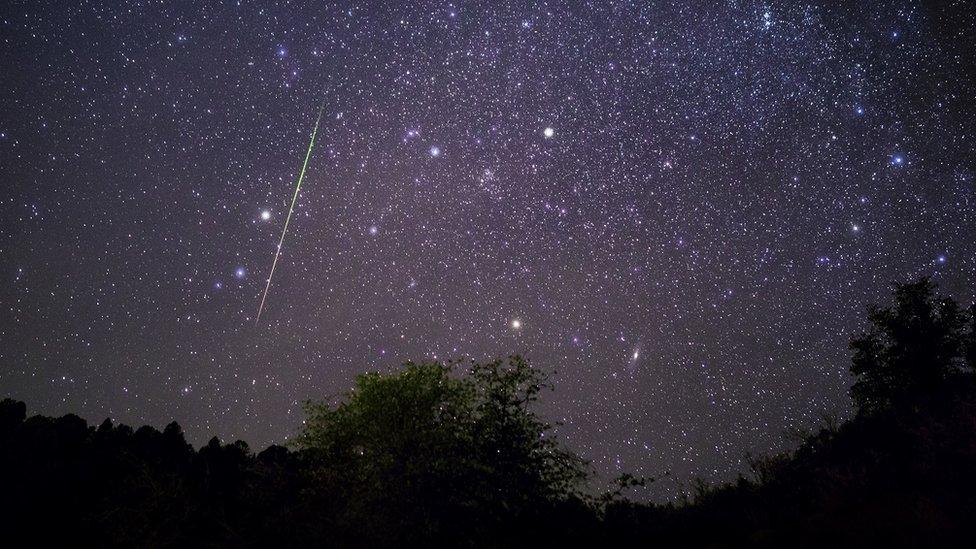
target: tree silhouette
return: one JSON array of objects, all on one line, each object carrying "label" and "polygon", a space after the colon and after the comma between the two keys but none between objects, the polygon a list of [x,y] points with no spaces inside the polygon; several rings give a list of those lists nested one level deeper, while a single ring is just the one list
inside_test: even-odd
[{"label": "tree silhouette", "polygon": [[972,313],[965,313],[954,300],[936,295],[936,286],[926,277],[915,282],[895,285],[895,305],[888,307],[870,306],[868,316],[871,325],[868,331],[853,337],[849,346],[854,352],[851,371],[857,379],[851,389],[851,395],[860,412],[870,413],[896,406],[917,404],[918,400],[932,394],[952,376],[973,366],[973,348]]},{"label": "tree silhouette", "polygon": [[452,546],[487,534],[500,522],[575,496],[586,475],[583,461],[565,449],[547,432],[550,426],[538,418],[530,407],[545,386],[544,376],[519,357],[484,364],[472,363],[464,370],[459,363],[408,363],[395,375],[366,374],[358,377],[354,388],[336,407],[325,403],[306,403],[307,421],[295,445],[315,462],[314,476],[326,492],[343,494],[342,522],[354,524],[358,541],[369,531],[377,543],[416,543],[433,540]]}]

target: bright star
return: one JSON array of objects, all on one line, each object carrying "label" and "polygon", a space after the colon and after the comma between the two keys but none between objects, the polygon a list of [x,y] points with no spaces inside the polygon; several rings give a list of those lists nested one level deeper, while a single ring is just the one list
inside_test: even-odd
[{"label": "bright star", "polygon": [[260,216],[261,220],[266,221],[268,221],[271,217],[271,212],[268,210],[265,210],[261,211]]},{"label": "bright star", "polygon": [[246,276],[246,270],[242,267],[238,267],[235,271],[234,275],[237,279],[241,280],[245,278]]},{"label": "bright star", "polygon": [[438,146],[434,145],[436,146],[431,146],[429,150],[429,154],[433,157],[437,157],[441,155],[441,150]]},{"label": "bright star", "polygon": [[553,137],[554,135],[554,128],[550,127],[546,127],[543,131],[543,133],[544,137],[548,139]]},{"label": "bright star", "polygon": [[513,319],[510,324],[513,330],[517,330],[521,329],[522,325],[522,322],[518,319]]}]

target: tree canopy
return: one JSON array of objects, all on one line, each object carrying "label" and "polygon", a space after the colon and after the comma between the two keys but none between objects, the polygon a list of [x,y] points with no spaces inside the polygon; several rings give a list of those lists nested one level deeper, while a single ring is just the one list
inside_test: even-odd
[{"label": "tree canopy", "polygon": [[489,528],[532,509],[577,497],[588,473],[583,460],[561,446],[549,432],[551,426],[539,418],[531,407],[546,386],[545,376],[519,356],[483,363],[408,363],[394,375],[367,374],[357,377],[355,386],[338,405],[307,402],[305,426],[295,445],[313,461],[316,480],[343,494],[347,511],[362,517],[364,509],[374,522],[382,522],[382,532],[396,539],[460,539],[459,527],[467,532]]},{"label": "tree canopy", "polygon": [[894,305],[885,307],[871,306],[868,312],[870,327],[866,332],[853,336],[850,346],[853,351],[851,370],[856,379],[850,391],[855,404],[861,412],[869,413],[896,406],[917,404],[952,378],[963,372],[971,372],[976,364],[975,330],[976,310],[972,307],[966,311],[950,298],[936,295],[937,286],[925,277],[915,282],[895,285]]}]

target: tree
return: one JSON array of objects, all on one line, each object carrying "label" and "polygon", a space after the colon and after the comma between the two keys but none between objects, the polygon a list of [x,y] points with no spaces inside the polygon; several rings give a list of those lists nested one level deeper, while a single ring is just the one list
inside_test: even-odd
[{"label": "tree", "polygon": [[306,403],[306,424],[295,445],[315,462],[315,478],[325,493],[339,494],[344,503],[339,522],[351,525],[359,537],[367,530],[389,536],[373,541],[409,544],[436,540],[453,546],[486,534],[502,521],[573,497],[587,475],[583,461],[562,447],[548,432],[551,427],[536,416],[531,407],[546,384],[544,375],[517,356],[504,361],[473,363],[462,369],[462,363],[407,363],[399,373],[390,375],[370,374],[358,376],[354,387],[336,407],[325,403]]},{"label": "tree", "polygon": [[854,353],[851,370],[856,379],[851,389],[851,395],[860,412],[869,413],[898,406],[918,404],[919,399],[931,394],[951,377],[973,365],[971,355],[967,363],[967,339],[971,342],[973,337],[971,321],[967,322],[967,314],[953,299],[936,295],[936,285],[924,277],[915,282],[895,285],[895,303],[893,307],[870,307],[868,316],[871,325],[868,331],[854,336],[849,344]]},{"label": "tree", "polygon": [[26,418],[26,406],[23,402],[15,401],[6,397],[0,403],[0,437],[5,437],[13,433],[13,431],[23,423]]}]

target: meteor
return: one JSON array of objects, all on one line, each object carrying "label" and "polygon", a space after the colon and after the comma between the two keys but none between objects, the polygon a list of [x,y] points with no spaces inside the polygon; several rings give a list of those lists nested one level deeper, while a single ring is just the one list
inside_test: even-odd
[{"label": "meteor", "polygon": [[268,294],[277,263],[279,259],[286,234],[307,168],[314,144],[319,125],[324,108],[324,102],[319,111],[313,129],[308,147],[296,185],[292,200],[290,206],[279,241],[271,268],[256,316],[255,325],[258,325]]}]

